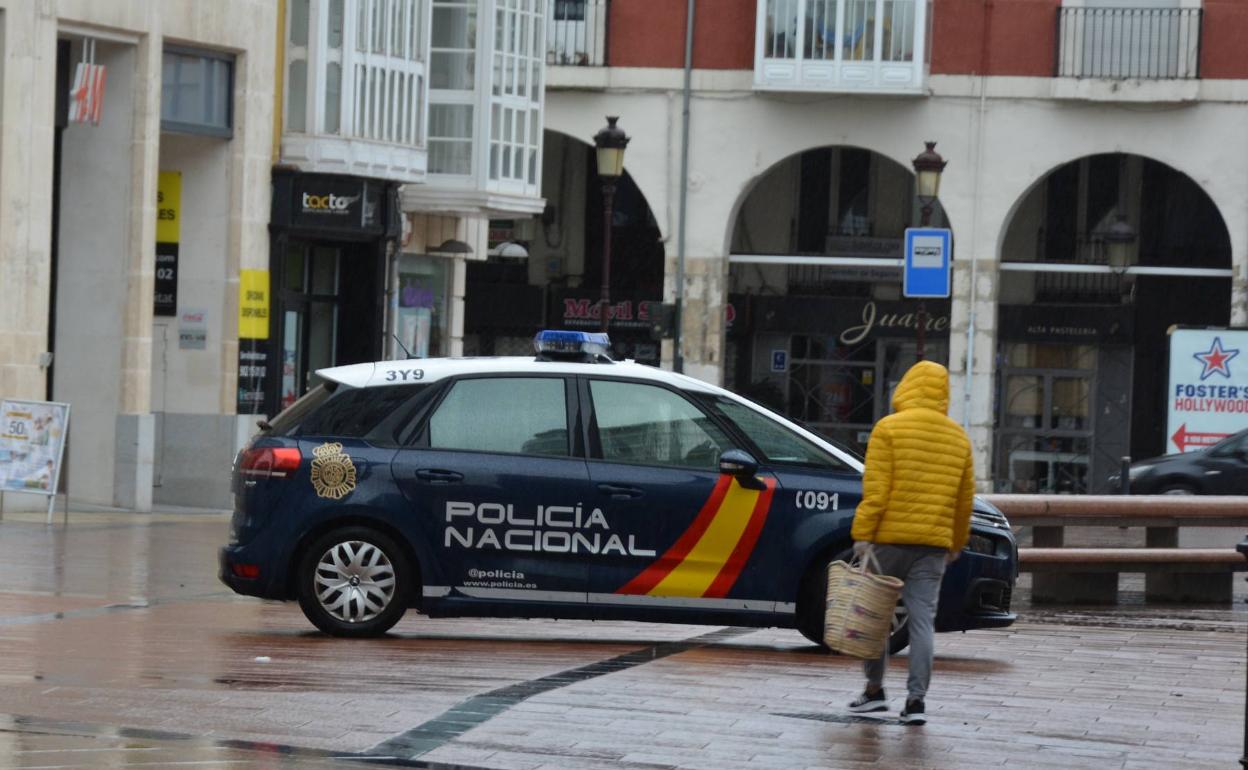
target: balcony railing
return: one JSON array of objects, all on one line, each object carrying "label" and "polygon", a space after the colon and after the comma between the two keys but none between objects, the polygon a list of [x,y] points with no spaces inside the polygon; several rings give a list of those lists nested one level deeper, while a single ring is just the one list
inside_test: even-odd
[{"label": "balcony railing", "polygon": [[1202,10],[1198,8],[1104,8],[1062,7],[1058,12],[1056,75],[1060,77],[1112,79],[1116,80],[1139,79],[1159,80],[1199,78]]},{"label": "balcony railing", "polygon": [[546,40],[546,60],[548,65],[561,66],[606,66],[607,26],[611,0],[550,0],[548,16]]},{"label": "balcony railing", "polygon": [[926,68],[927,0],[758,0],[755,67],[755,88],[767,90],[918,93],[921,89]]}]

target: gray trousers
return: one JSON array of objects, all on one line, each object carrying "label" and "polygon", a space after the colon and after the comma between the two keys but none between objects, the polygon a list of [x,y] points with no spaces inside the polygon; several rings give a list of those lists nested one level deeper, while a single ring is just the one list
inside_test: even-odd
[{"label": "gray trousers", "polygon": [[[925,546],[875,544],[873,549],[882,573],[902,579],[905,583],[902,593],[902,600],[908,612],[909,643],[909,674],[907,684],[909,698],[924,699],[930,683],[934,651],[934,622],[940,587],[946,564],[946,549]],[[880,659],[864,661],[868,689],[873,690],[883,686],[888,655],[887,649]]]}]

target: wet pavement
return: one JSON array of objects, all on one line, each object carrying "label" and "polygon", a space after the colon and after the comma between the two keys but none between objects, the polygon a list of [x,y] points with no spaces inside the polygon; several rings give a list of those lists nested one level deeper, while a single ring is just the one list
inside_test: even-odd
[{"label": "wet pavement", "polygon": [[[1235,767],[1242,751],[1247,620],[1242,607],[1163,610],[1139,606],[1096,612],[1065,608],[1023,609],[1024,620],[1011,629],[939,636],[928,726],[902,727],[895,714],[851,718],[843,707],[862,685],[855,661],[819,654],[794,631],[625,623],[462,619],[430,620],[411,613],[386,640],[334,640],[313,631],[296,606],[232,596],[215,579],[215,547],[226,537],[227,519],[220,515],[83,513],[46,528],[39,517],[7,514],[0,524],[0,767],[42,768],[159,767],[297,768],[402,766],[504,770],[560,768],[1154,768]],[[905,655],[890,670],[890,695],[900,708]]]}]

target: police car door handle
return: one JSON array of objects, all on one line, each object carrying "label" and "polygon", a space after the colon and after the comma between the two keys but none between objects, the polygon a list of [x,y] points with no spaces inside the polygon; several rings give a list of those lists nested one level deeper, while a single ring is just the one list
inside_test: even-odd
[{"label": "police car door handle", "polygon": [[463,474],[452,471],[436,469],[418,469],[415,474],[418,479],[434,484],[447,484],[463,480]]},{"label": "police car door handle", "polygon": [[597,485],[599,490],[608,495],[613,499],[622,500],[640,498],[643,494],[643,490],[633,487],[603,483]]}]

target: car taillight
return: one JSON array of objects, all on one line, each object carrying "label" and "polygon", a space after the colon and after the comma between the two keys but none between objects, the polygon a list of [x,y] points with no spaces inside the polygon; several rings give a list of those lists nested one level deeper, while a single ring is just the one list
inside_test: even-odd
[{"label": "car taillight", "polygon": [[239,470],[242,475],[251,478],[285,478],[297,470],[301,461],[301,454],[297,448],[281,447],[258,447],[245,450],[240,461]]}]

